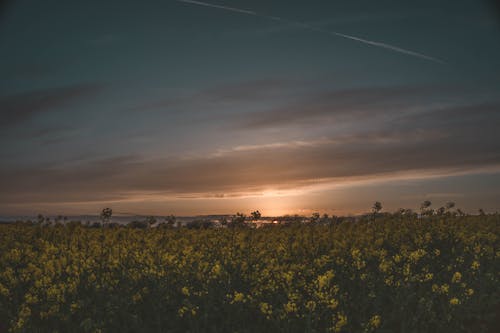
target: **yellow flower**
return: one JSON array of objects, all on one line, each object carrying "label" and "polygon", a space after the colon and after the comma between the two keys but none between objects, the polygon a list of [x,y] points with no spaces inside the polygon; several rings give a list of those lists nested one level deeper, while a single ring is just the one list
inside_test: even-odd
[{"label": "yellow flower", "polygon": [[272,314],[272,306],[265,302],[261,302],[259,306],[260,307],[260,311],[265,315],[268,316]]},{"label": "yellow flower", "polygon": [[343,326],[345,326],[348,322],[347,316],[346,315],[342,313],[338,313],[337,316],[335,326],[335,332],[340,332]]},{"label": "yellow flower", "polygon": [[384,273],[388,272],[390,270],[391,266],[391,262],[386,260],[383,260],[379,265],[379,270]]},{"label": "yellow flower", "polygon": [[325,273],[325,274],[318,276],[317,280],[319,289],[321,289],[327,286],[333,278],[335,275],[333,271],[331,270],[330,270]]},{"label": "yellow flower", "polygon": [[133,303],[136,303],[142,300],[142,294],[141,296],[140,292],[137,293],[132,296],[132,299]]},{"label": "yellow flower", "polygon": [[221,271],[221,267],[219,263],[216,263],[212,268],[211,273],[214,277],[218,277],[220,275]]},{"label": "yellow flower", "polygon": [[471,265],[471,269],[474,270],[478,270],[480,267],[480,263],[477,261],[473,261],[473,263]]},{"label": "yellow flower", "polygon": [[34,304],[38,302],[38,297],[35,295],[30,294],[32,293],[27,293],[25,296],[26,303],[29,304]]},{"label": "yellow flower", "polygon": [[381,316],[379,315],[375,315],[373,316],[372,316],[369,322],[369,325],[373,328],[378,328],[381,324]]},{"label": "yellow flower", "polygon": [[327,307],[333,310],[335,310],[338,306],[338,301],[335,299],[331,299],[328,303]]},{"label": "yellow flower", "polygon": [[183,287],[181,290],[182,294],[186,296],[190,296],[190,291],[188,287]]},{"label": "yellow flower", "polygon": [[236,302],[244,302],[245,298],[244,294],[243,293],[235,292],[234,295],[233,301]]},{"label": "yellow flower", "polygon": [[361,252],[360,250],[355,248],[355,250],[354,248],[351,252],[352,257],[355,259],[359,259],[361,256]]},{"label": "yellow flower", "polygon": [[292,313],[297,312],[297,305],[293,302],[288,301],[284,306],[285,311],[288,313]]},{"label": "yellow flower", "polygon": [[451,305],[456,305],[460,304],[460,300],[457,298],[451,298],[449,302],[450,302]]},{"label": "yellow flower", "polygon": [[466,290],[466,295],[468,296],[472,296],[474,294],[474,290],[470,288]]},{"label": "yellow flower", "polygon": [[286,272],[284,273],[283,274],[283,275],[287,284],[292,284],[293,278],[293,272]]},{"label": "yellow flower", "polygon": [[445,294],[448,293],[449,289],[449,285],[447,284],[443,284],[441,287],[441,293]]},{"label": "yellow flower", "polygon": [[461,280],[462,276],[460,272],[455,272],[453,276],[452,277],[452,283],[459,283]]},{"label": "yellow flower", "polygon": [[186,312],[190,310],[185,306],[181,307],[178,311],[178,315],[181,317],[183,317]]},{"label": "yellow flower", "polygon": [[78,304],[73,302],[72,304],[71,302],[70,309],[71,313],[75,313],[78,310],[79,306]]},{"label": "yellow flower", "polygon": [[404,276],[409,276],[411,273],[411,269],[409,264],[405,264],[403,268],[403,272]]},{"label": "yellow flower", "polygon": [[422,249],[418,249],[418,250],[411,252],[409,256],[410,261],[414,262],[414,263],[418,261],[424,256],[426,255],[426,251]]},{"label": "yellow flower", "polygon": [[308,301],[306,304],[306,309],[307,309],[311,312],[313,312],[314,311],[316,307],[316,303],[313,301]]}]

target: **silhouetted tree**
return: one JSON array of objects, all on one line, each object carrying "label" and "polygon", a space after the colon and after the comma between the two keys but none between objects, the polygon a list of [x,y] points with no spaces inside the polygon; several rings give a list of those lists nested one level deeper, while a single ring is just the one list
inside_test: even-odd
[{"label": "silhouetted tree", "polygon": [[176,218],[174,215],[170,215],[166,217],[165,216],[165,220],[167,227],[172,228],[175,226]]},{"label": "silhouetted tree", "polygon": [[381,202],[377,201],[373,204],[372,210],[374,214],[378,214],[382,209],[382,205]]},{"label": "silhouetted tree", "polygon": [[423,201],[420,208],[421,212],[421,215],[432,215],[433,211],[433,210],[429,208],[432,204],[431,201],[427,200]]},{"label": "silhouetted tree", "polygon": [[235,216],[233,216],[230,226],[233,227],[241,227],[245,226],[246,215],[245,215],[242,213],[237,212]]},{"label": "silhouetted tree", "polygon": [[228,225],[228,221],[226,217],[225,216],[221,218],[220,224],[224,227]]},{"label": "silhouetted tree", "polygon": [[156,218],[153,216],[148,216],[147,218],[146,216],[145,223],[150,227],[154,224],[156,223]]},{"label": "silhouetted tree", "polygon": [[257,210],[252,212],[251,211],[251,216],[253,221],[259,220],[261,217],[261,212],[260,214],[259,210]]},{"label": "silhouetted tree", "polygon": [[319,220],[319,224],[324,225],[330,225],[332,221],[329,217],[329,215],[325,213]]},{"label": "silhouetted tree", "polygon": [[112,209],[108,208],[104,208],[101,213],[100,216],[103,226],[105,226],[110,220],[112,216]]},{"label": "silhouetted tree", "polygon": [[445,206],[446,210],[448,211],[455,207],[455,203],[453,202],[447,202]]},{"label": "silhouetted tree", "polygon": [[320,218],[320,214],[318,212],[314,212],[316,213],[313,213],[310,219],[310,222],[313,224],[319,223],[318,222]]}]

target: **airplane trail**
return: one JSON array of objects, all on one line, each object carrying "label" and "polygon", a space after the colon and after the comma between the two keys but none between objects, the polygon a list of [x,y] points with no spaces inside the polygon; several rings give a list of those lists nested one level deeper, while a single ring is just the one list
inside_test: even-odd
[{"label": "airplane trail", "polygon": [[446,64],[443,60],[420,53],[382,42],[375,41],[337,32],[328,30],[305,23],[291,20],[275,16],[261,14],[254,11],[241,9],[227,6],[219,5],[193,0],[174,0],[178,2],[195,5],[220,9],[258,17],[286,23],[296,25],[308,30],[324,33],[335,37],[339,37],[355,41],[376,47],[382,48],[403,54],[419,58],[441,64]]}]

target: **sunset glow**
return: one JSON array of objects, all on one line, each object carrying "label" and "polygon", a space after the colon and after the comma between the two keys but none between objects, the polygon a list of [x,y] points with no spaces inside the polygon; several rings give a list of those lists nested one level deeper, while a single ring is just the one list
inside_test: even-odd
[{"label": "sunset glow", "polygon": [[[466,211],[497,211],[500,185],[499,107],[500,31],[494,15],[487,5],[468,0],[460,7],[451,2],[438,7],[432,1],[408,6],[392,1],[383,12],[367,1],[363,7],[323,0],[310,5],[273,2],[237,1],[231,4],[193,1],[166,1],[137,12],[132,5],[122,4],[118,12],[82,3],[71,7],[33,3],[12,2],[3,14],[0,41],[2,51],[0,109],[2,131],[0,181],[1,215],[71,214],[95,214],[105,207],[137,214],[169,215],[231,214],[259,209],[268,215],[321,213],[356,214],[368,210],[374,200],[383,201],[386,209],[415,208],[427,197],[438,204],[453,199]],[[450,17],[446,26],[442,24],[443,17]]]}]

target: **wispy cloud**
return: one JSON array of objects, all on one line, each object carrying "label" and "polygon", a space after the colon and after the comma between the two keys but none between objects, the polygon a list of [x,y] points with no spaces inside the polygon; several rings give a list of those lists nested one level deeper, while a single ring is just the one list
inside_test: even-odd
[{"label": "wispy cloud", "polygon": [[373,121],[379,118],[386,119],[405,115],[409,112],[415,112],[429,110],[433,110],[442,104],[459,102],[456,97],[449,97],[465,93],[463,88],[448,86],[430,86],[404,86],[370,87],[316,92],[297,97],[295,101],[281,106],[255,112],[250,112],[244,115],[239,115],[235,121],[241,128],[252,129],[276,127],[285,127],[293,125],[302,125],[310,123],[316,124],[320,122],[337,122],[354,121],[361,124],[368,120]]},{"label": "wispy cloud", "polygon": [[158,99],[132,106],[127,110],[132,111],[149,111],[162,110],[189,105],[202,105],[204,106],[212,104],[220,105],[226,103],[251,102],[256,100],[269,99],[278,99],[284,96],[288,96],[299,89],[305,82],[291,78],[262,78],[264,79],[250,80],[240,82],[228,83],[215,86],[184,94],[178,94],[175,96]]},{"label": "wispy cloud", "polygon": [[90,96],[94,96],[101,91],[102,87],[100,84],[76,84],[74,85],[23,92],[0,97],[0,128],[7,128],[29,120],[39,114],[51,111],[71,103]]}]

